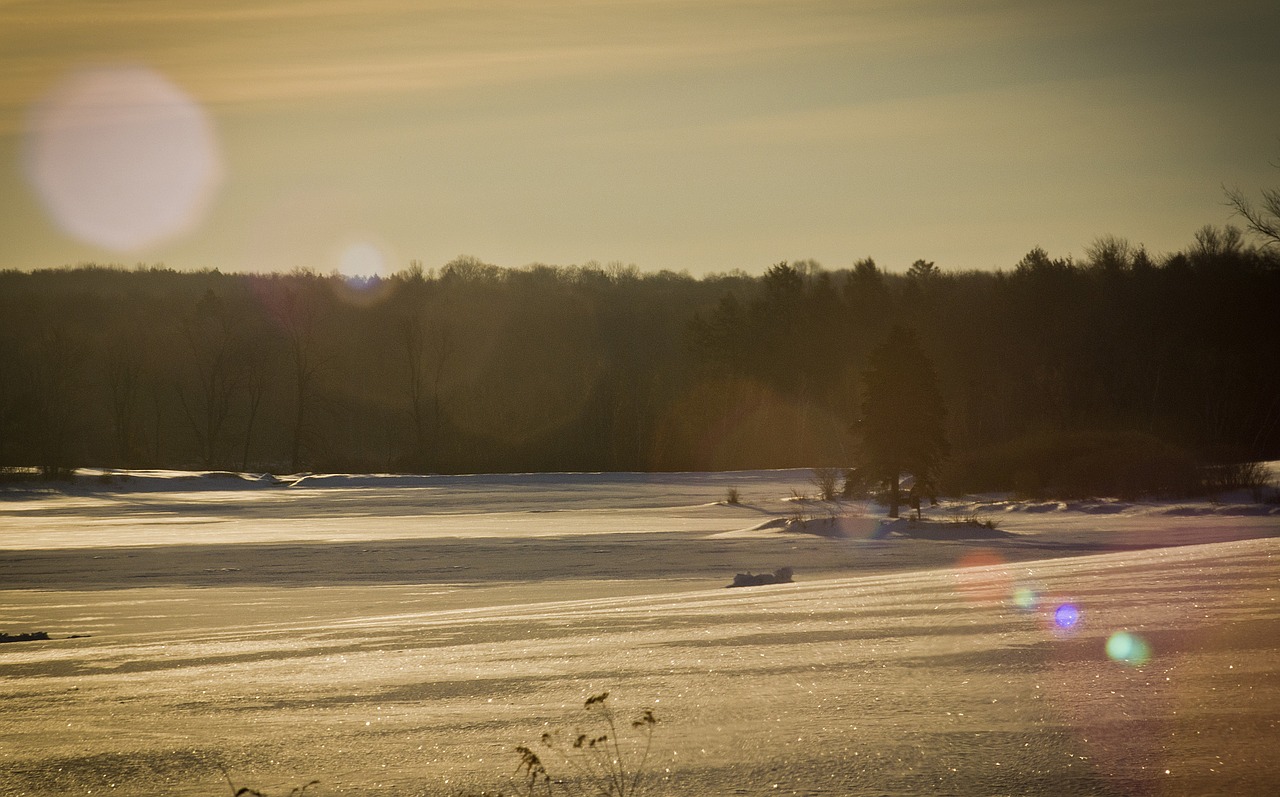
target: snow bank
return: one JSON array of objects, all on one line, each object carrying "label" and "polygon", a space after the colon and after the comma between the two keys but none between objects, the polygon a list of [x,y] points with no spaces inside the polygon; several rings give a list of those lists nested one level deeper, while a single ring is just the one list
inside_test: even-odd
[{"label": "snow bank", "polygon": [[286,486],[292,488],[404,488],[432,486],[433,477],[420,475],[380,474],[316,474],[300,476]]},{"label": "snow bank", "polygon": [[77,493],[92,492],[171,492],[189,490],[247,490],[278,487],[289,483],[290,479],[263,473],[244,473],[228,471],[186,471],[157,469],[153,470],[128,470],[104,468],[80,468],[75,471],[76,480],[62,487],[64,491]]},{"label": "snow bank", "polygon": [[[87,467],[76,469],[74,482],[38,482],[39,490],[78,494],[101,492],[178,492],[188,490],[238,490],[270,488],[418,488],[543,489],[547,488],[596,490],[602,487],[661,488],[704,491],[700,503],[723,498],[729,487],[736,488],[754,500],[773,500],[781,483],[805,488],[811,480],[811,471],[806,469],[786,469],[749,471],[649,473],[641,472],[572,472],[450,475],[382,474],[304,474],[281,475],[214,470],[125,469]],[[37,483],[22,483],[23,492]]]},{"label": "snow bank", "polygon": [[1092,501],[1041,501],[987,500],[965,501],[949,504],[947,508],[950,513],[1045,515],[1049,514],[1112,515],[1221,516],[1253,516],[1280,515],[1280,503],[1256,503],[1246,493],[1216,500],[1182,501],[1141,501],[1129,502],[1112,499],[1103,499]]}]

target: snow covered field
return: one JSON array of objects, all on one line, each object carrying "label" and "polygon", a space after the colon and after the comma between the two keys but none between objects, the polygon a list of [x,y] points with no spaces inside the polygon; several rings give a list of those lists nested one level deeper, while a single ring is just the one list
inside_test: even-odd
[{"label": "snow covered field", "polygon": [[[1013,502],[992,498],[939,507],[933,514],[995,519],[1009,536],[974,540],[870,539],[872,506],[788,500],[812,489],[806,470],[714,474],[578,474],[452,477],[311,477],[281,482],[224,475],[136,474],[127,481],[88,478],[65,493],[0,493],[0,632],[48,631],[52,640],[0,645],[0,794],[228,794],[220,765],[238,782],[276,795],[318,778],[309,794],[454,795],[510,786],[517,744],[534,745],[545,730],[573,731],[585,697],[607,690],[622,718],[650,706],[659,718],[650,765],[652,793],[701,795],[1022,794],[1270,794],[1280,784],[1280,506],[1244,503]],[[780,520],[853,515],[848,539],[782,532]],[[734,573],[794,567],[796,583],[727,590]],[[730,486],[742,492],[742,506],[720,504]]]}]

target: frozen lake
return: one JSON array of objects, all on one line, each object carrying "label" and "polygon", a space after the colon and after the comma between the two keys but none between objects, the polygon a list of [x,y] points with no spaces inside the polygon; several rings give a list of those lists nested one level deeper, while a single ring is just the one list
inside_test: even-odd
[{"label": "frozen lake", "polygon": [[[607,690],[621,718],[652,707],[659,721],[648,766],[653,794],[748,795],[1273,793],[1280,785],[1280,517],[1273,507],[1243,504],[1022,503],[992,499],[940,507],[935,514],[979,513],[1013,536],[985,540],[832,539],[771,528],[787,516],[870,513],[871,506],[786,500],[813,489],[804,470],[722,474],[600,474],[402,478],[330,477],[274,486],[223,477],[176,479],[173,474],[0,500],[0,632],[47,631],[53,640],[0,645],[0,794],[228,794],[223,774],[273,795],[318,778],[308,794],[456,795],[509,787],[518,744],[535,745],[544,730],[573,731],[585,697]],[[797,583],[726,590],[735,572],[794,567]],[[742,491],[742,506],[720,504],[730,486]]]}]

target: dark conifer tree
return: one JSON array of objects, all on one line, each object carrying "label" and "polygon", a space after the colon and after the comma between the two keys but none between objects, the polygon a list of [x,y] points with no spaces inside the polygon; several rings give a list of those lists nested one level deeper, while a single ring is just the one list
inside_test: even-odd
[{"label": "dark conifer tree", "polygon": [[899,484],[903,472],[911,472],[915,478],[917,495],[936,484],[939,467],[949,451],[945,435],[945,409],[933,366],[923,351],[915,332],[903,327],[894,327],[887,340],[870,354],[868,367],[863,375],[863,400],[860,430],[865,446],[865,466],[876,479],[885,481],[889,487],[890,517],[898,517],[900,501]]}]

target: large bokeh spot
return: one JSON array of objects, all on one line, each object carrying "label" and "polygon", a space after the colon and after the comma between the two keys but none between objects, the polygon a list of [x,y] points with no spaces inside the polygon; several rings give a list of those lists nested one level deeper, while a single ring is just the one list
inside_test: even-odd
[{"label": "large bokeh spot", "polygon": [[164,76],[141,66],[115,66],[83,69],[71,74],[55,87],[33,108],[26,130],[24,164],[26,176],[53,221],[68,235],[88,244],[122,252],[141,250],[186,232],[200,222],[207,205],[222,176],[221,158],[212,124],[201,106]]}]

